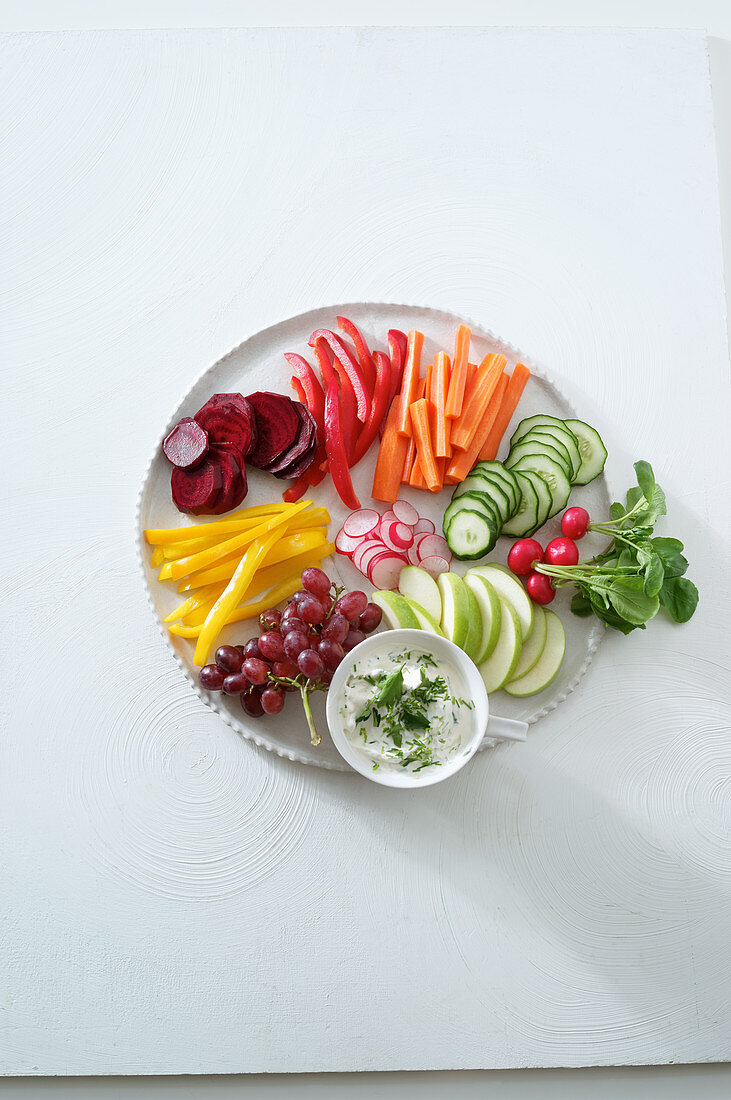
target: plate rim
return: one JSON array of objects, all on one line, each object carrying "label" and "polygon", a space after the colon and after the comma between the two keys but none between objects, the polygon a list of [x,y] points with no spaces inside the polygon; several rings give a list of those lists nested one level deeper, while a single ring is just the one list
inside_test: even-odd
[{"label": "plate rim", "polygon": [[[460,316],[450,310],[425,304],[373,300],[317,305],[249,332],[239,342],[200,371],[185,390],[173,409],[144,467],[136,496],[135,513],[135,546],[137,563],[143,580],[146,598],[159,632],[185,677],[202,703],[214,712],[236,733],[263,749],[291,762],[331,771],[352,772],[342,760],[311,760],[297,751],[274,743],[251,728],[245,726],[219,705],[216,697],[204,692],[176,650],[165,627],[158,614],[145,567],[144,554],[146,547],[141,519],[143,500],[153,464],[158,456],[163,442],[173,425],[178,410],[188,395],[209,372],[232,356],[249,341],[269,329],[294,322],[325,310],[331,311],[333,316],[348,315],[348,311],[381,308],[428,311],[440,315],[444,319],[467,325],[484,339],[488,339],[509,350],[518,361],[525,363],[532,373],[556,390],[576,417],[574,406],[548,372],[530,356],[526,356],[513,344],[471,318]],[[585,658],[579,669],[560,694],[549,701],[525,721],[530,727],[556,709],[576,688],[588,669],[606,631],[605,625],[598,621],[591,626]],[[499,743],[486,737],[477,749],[478,754]],[[608,500],[609,494],[605,471],[601,475]]]}]

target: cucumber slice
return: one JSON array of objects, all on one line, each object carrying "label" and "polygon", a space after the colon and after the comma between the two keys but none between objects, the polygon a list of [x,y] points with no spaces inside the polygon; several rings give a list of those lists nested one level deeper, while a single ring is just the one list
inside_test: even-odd
[{"label": "cucumber slice", "polygon": [[[503,525],[501,534],[516,537],[523,537],[538,526],[539,503],[537,494],[531,480],[525,474],[519,473],[515,476],[521,491],[521,500],[517,511],[511,519]],[[544,484],[549,500],[550,508],[550,497]]]},{"label": "cucumber slice", "polygon": [[517,460],[529,455],[544,455],[561,467],[567,480],[570,484],[571,463],[566,450],[563,457],[554,444],[555,441],[551,440],[551,444],[537,441],[531,438],[523,438],[510,452],[506,460],[506,465],[513,469]]},{"label": "cucumber slice", "polygon": [[[574,463],[568,448],[560,438],[558,438],[558,433],[554,434],[539,428],[529,430],[518,445],[524,445],[529,442],[543,444],[550,446],[558,452],[565,464],[567,475],[570,479],[574,471]],[[576,450],[578,454],[578,445]]]},{"label": "cucumber slice", "polygon": [[518,507],[520,499],[520,491],[513,474],[500,462],[483,460],[477,463],[473,468],[472,473],[488,474],[502,482],[506,491],[512,496],[514,508]]},{"label": "cucumber slice", "polygon": [[[484,556],[494,548],[500,529],[499,523],[493,518],[489,518],[486,514],[467,507],[459,507],[469,498],[465,497],[453,502],[450,508],[457,506],[458,510],[451,516],[448,524],[445,528],[445,537],[453,555],[460,560],[473,560]],[[445,524],[447,516],[445,512]]]},{"label": "cucumber slice", "polygon": [[539,659],[545,647],[547,635],[547,619],[544,607],[537,605],[533,608],[534,617],[532,633],[522,647],[520,657],[511,679],[515,680],[521,677],[531,670]]},{"label": "cucumber slice", "polygon": [[502,526],[502,519],[497,507],[490,497],[481,492],[470,490],[451,502],[445,511],[443,519],[443,530],[446,537],[453,518],[466,508],[485,516],[487,520],[495,525],[499,533]]},{"label": "cucumber slice", "polygon": [[503,523],[507,521],[511,513],[512,501],[507,492],[500,484],[490,476],[477,473],[472,473],[455,488],[452,497],[453,501],[470,492],[474,492],[486,496],[497,508]]},{"label": "cucumber slice", "polygon": [[603,472],[607,456],[607,450],[601,438],[594,428],[584,422],[574,419],[568,419],[565,423],[577,438],[582,461],[578,473],[573,479],[574,484],[584,485],[590,482]]},{"label": "cucumber slice", "polygon": [[543,436],[551,436],[564,447],[568,452],[572,467],[572,478],[578,471],[581,464],[581,457],[577,438],[563,421],[555,423],[534,425],[525,435],[521,437],[521,441],[527,438],[533,437],[534,433],[539,433]]},{"label": "cucumber slice", "polygon": [[498,594],[501,611],[500,632],[495,646],[490,656],[478,666],[489,695],[500,689],[511,677],[518,662],[521,650],[521,628],[517,613],[512,603]]},{"label": "cucumber slice", "polygon": [[524,454],[510,465],[514,470],[531,471],[540,475],[548,486],[552,501],[548,519],[566,506],[570,493],[571,484],[564,468],[560,462],[543,453]]},{"label": "cucumber slice", "polygon": [[539,659],[525,675],[506,684],[505,689],[510,695],[522,697],[536,694],[550,685],[560,670],[565,651],[565,634],[563,625],[559,617],[552,611],[544,608],[547,631],[545,644]]},{"label": "cucumber slice", "polygon": [[[536,530],[544,525],[549,517],[551,511],[553,500],[547,483],[544,478],[532,470],[524,470],[523,474],[530,482],[538,498],[538,511],[536,524],[533,530]],[[527,533],[532,535],[532,531]]]},{"label": "cucumber slice", "polygon": [[540,426],[541,428],[550,427],[557,427],[565,431],[572,431],[566,427],[566,421],[548,414],[538,414],[521,420],[511,438],[509,446],[511,448],[532,429]]}]

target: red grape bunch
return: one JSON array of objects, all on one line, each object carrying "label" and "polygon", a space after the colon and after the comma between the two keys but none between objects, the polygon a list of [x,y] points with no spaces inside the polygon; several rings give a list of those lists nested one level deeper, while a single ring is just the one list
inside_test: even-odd
[{"label": "red grape bunch", "polygon": [[259,616],[260,634],[241,645],[223,645],[216,651],[214,663],[200,669],[199,680],[201,687],[231,695],[239,695],[242,707],[249,716],[257,718],[265,714],[273,715],[283,711],[286,692],[300,691],[313,745],[321,742],[312,718],[309,696],[312,691],[327,690],[332,674],[347,653],[380,625],[382,614],[381,609],[369,601],[362,591],[343,592],[320,568],[308,567],[301,574],[302,588],[295,593],[282,613],[276,607],[265,611]]}]

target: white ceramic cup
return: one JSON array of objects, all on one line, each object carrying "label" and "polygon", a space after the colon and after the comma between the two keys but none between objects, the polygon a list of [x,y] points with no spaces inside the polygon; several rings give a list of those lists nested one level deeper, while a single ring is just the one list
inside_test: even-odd
[{"label": "white ceramic cup", "polygon": [[[508,740],[525,740],[527,724],[497,717],[490,718],[488,697],[483,680],[476,666],[464,651],[445,638],[417,629],[394,629],[373,634],[347,654],[335,672],[328,691],[326,711],[328,725],[333,743],[342,757],[352,768],[371,781],[392,787],[411,789],[435,784],[455,774],[472,758],[485,736]],[[386,768],[374,770],[372,760],[363,755],[344,733],[340,713],[344,684],[353,671],[354,664],[373,652],[394,648],[427,653],[437,661],[456,666],[462,676],[469,699],[475,703],[470,713],[470,727],[459,750],[444,764],[415,773],[403,768]]]}]

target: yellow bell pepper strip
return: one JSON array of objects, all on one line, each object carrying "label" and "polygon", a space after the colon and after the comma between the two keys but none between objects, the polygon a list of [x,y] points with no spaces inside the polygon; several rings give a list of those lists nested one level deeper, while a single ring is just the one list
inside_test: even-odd
[{"label": "yellow bell pepper strip", "polygon": [[161,547],[154,547],[151,557],[151,564],[152,568],[156,568],[162,564],[164,560],[164,553]]},{"label": "yellow bell pepper strip", "polygon": [[193,572],[215,564],[236,550],[243,549],[276,529],[285,525],[297,514],[309,506],[312,502],[308,500],[286,506],[287,510],[264,518],[262,523],[231,538],[174,562],[168,562],[160,569],[159,580],[179,579]]},{"label": "yellow bell pepper strip", "polygon": [[276,531],[272,531],[255,540],[248,548],[225,590],[213,605],[201,629],[193,659],[195,665],[202,666],[206,664],[211,650],[222,628],[226,623],[229,615],[235,609],[263,559],[277,540],[278,535]]},{"label": "yellow bell pepper strip", "polygon": [[[193,554],[210,546],[217,545],[222,541],[221,536],[214,536],[205,538],[200,538],[186,542],[174,543],[163,547],[162,551],[166,561],[174,561]],[[321,526],[330,522],[330,515],[325,507],[315,507],[306,512],[297,521],[296,527],[298,531]],[[238,554],[238,551],[232,551],[231,554]]]},{"label": "yellow bell pepper strip", "polygon": [[254,526],[256,521],[260,522],[262,516],[278,514],[287,508],[286,504],[275,502],[269,504],[253,506],[227,515],[224,519],[202,524],[165,529],[150,529],[145,531],[145,536],[148,543],[154,545],[176,542],[214,534],[234,533],[247,526]]},{"label": "yellow bell pepper strip", "polygon": [[184,618],[199,606],[211,603],[220,595],[225,586],[222,582],[201,587],[194,595],[189,597],[161,621],[166,622],[173,622]]},{"label": "yellow bell pepper strip", "polygon": [[[265,596],[255,602],[241,606],[230,614],[225,625],[246,620],[257,617],[263,612],[275,606],[292,595],[301,587],[301,577],[299,571],[287,577],[278,585],[270,589]],[[203,624],[194,624],[186,625],[176,624],[168,627],[169,632],[178,636],[190,638],[196,638],[200,636]]]},{"label": "yellow bell pepper strip", "polygon": [[[263,564],[272,565],[308,551],[318,549],[322,557],[326,553],[322,548],[328,544],[326,528],[317,528],[312,530],[286,535],[277,542]],[[235,556],[231,556],[212,568],[199,571],[182,581],[178,588],[179,593],[189,592],[193,589],[218,581],[230,579],[240,559]]]}]

